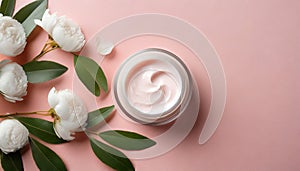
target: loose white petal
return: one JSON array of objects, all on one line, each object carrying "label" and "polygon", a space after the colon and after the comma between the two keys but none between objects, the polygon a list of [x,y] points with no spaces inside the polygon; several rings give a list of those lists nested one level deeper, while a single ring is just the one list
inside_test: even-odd
[{"label": "loose white petal", "polygon": [[112,42],[106,41],[99,39],[97,40],[96,41],[96,47],[97,51],[100,55],[105,56],[111,53],[114,47],[114,44]]}]

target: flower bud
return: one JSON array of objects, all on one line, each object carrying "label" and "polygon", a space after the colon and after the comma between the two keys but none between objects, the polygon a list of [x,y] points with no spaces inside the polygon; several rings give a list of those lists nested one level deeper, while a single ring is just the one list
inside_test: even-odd
[{"label": "flower bud", "polygon": [[28,140],[29,132],[25,126],[21,124],[18,120],[12,119],[6,119],[0,123],[0,148],[3,152],[7,154],[7,153],[14,152],[20,149],[25,145],[27,144]]},{"label": "flower bud", "polygon": [[69,52],[77,52],[81,50],[85,43],[85,39],[83,34],[81,31],[80,27],[70,19],[63,16],[57,17],[56,13],[52,14],[52,16],[49,12],[49,9],[47,9],[44,14],[42,18],[42,20],[35,20],[35,23],[44,29],[54,40],[59,46],[62,50]]},{"label": "flower bud", "polygon": [[28,83],[26,74],[22,67],[18,64],[14,62],[10,63],[7,63],[2,61],[1,63],[5,65],[1,66],[0,64],[0,89],[1,93],[7,101],[14,102],[23,100],[23,96],[27,95],[27,83]]},{"label": "flower bud", "polygon": [[22,25],[16,20],[8,16],[4,16],[0,13],[0,53],[4,55],[13,57],[18,55],[22,53],[23,52],[26,45],[26,36],[25,31]]}]

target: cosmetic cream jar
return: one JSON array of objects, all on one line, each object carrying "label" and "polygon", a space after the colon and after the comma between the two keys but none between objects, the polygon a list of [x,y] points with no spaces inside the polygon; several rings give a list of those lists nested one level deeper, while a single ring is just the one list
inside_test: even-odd
[{"label": "cosmetic cream jar", "polygon": [[114,99],[117,107],[122,115],[135,121],[142,124],[159,125],[170,123],[177,118],[184,112],[190,101],[192,94],[193,80],[189,70],[181,59],[172,53],[163,49],[153,48],[149,48],[138,52],[125,60],[119,68],[114,78],[113,87]]}]

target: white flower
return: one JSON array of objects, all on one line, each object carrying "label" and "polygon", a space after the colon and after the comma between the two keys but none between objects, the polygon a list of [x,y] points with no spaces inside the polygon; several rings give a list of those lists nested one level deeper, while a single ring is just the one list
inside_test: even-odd
[{"label": "white flower", "polygon": [[16,20],[8,16],[4,16],[0,13],[0,53],[7,56],[16,56],[22,53],[23,52],[26,45],[26,35],[23,26]]},{"label": "white flower", "polygon": [[22,148],[28,141],[28,137],[29,133],[26,127],[23,125],[18,121],[14,119],[6,119],[0,123],[0,149],[5,153],[14,152]]},{"label": "white flower", "polygon": [[18,64],[14,62],[10,63],[6,63],[9,62],[5,60],[1,62],[0,63],[0,92],[4,97],[7,101],[14,102],[23,100],[23,96],[27,95],[27,86],[28,80],[27,82],[27,77],[22,67]]},{"label": "white flower", "polygon": [[42,18],[42,20],[35,20],[35,23],[41,27],[46,31],[48,32],[48,33],[60,47],[63,50],[69,52],[77,52],[81,50],[85,43],[85,39],[83,34],[81,31],[80,27],[70,19],[63,16],[58,17],[55,12],[52,16],[49,12],[49,9],[47,9],[44,14]]},{"label": "white flower", "polygon": [[84,130],[85,126],[87,125],[86,121],[87,121],[88,114],[87,109],[85,105],[81,99],[70,91],[71,90],[64,90],[58,91],[57,92],[55,88],[52,88],[49,93],[48,96],[48,102],[51,108],[55,110],[56,113],[59,118],[54,121],[54,129],[58,137],[59,137],[65,140],[72,140],[75,138],[71,135],[77,132]]}]

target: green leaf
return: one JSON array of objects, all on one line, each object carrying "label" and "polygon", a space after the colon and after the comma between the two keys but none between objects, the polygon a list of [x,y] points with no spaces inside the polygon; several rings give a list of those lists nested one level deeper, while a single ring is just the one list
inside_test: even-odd
[{"label": "green leaf", "polygon": [[1,13],[5,16],[12,16],[14,11],[16,0],[2,0],[0,9],[0,13]]},{"label": "green leaf", "polygon": [[39,83],[48,81],[58,77],[64,73],[68,70],[68,68],[60,64],[50,61],[32,61],[23,65],[23,68],[27,76],[28,81],[31,83]]},{"label": "green leaf", "polygon": [[34,19],[41,19],[44,13],[47,8],[48,4],[48,0],[38,0],[29,4],[22,8],[15,14],[14,19],[18,20],[21,23],[25,30],[26,36],[28,37],[32,31],[36,26],[35,22],[34,24]]},{"label": "green leaf", "polygon": [[114,108],[113,104],[112,106],[110,106],[102,108],[99,109],[89,113],[88,116],[87,124],[86,128],[90,128],[100,123],[104,120],[110,115]]},{"label": "green leaf", "polygon": [[132,132],[125,131],[119,130],[109,130],[111,131],[106,131],[99,134],[100,137],[107,142],[119,148],[127,150],[142,150],[153,146],[157,143],[156,142],[142,135]]},{"label": "green leaf", "polygon": [[106,92],[108,91],[107,79],[106,78],[104,73],[101,68],[96,62],[89,58],[82,56],[80,56],[74,55],[74,65],[77,75],[83,84],[87,87],[90,92],[97,96],[101,95],[100,94],[100,88]]},{"label": "green leaf", "polygon": [[120,171],[124,170],[128,171],[132,171],[135,170],[134,167],[129,159],[121,152],[93,138],[90,138],[90,141],[92,149],[96,156],[104,163],[112,168]]},{"label": "green leaf", "polygon": [[32,138],[30,138],[30,145],[33,157],[36,164],[41,171],[65,171],[67,170],[64,163],[60,157],[53,151],[39,142]]},{"label": "green leaf", "polygon": [[48,121],[37,118],[19,117],[15,117],[15,119],[16,119],[22,123],[29,131],[31,134],[44,141],[51,144],[58,144],[65,143],[66,141],[62,139],[61,139],[56,135],[53,127],[53,123]]},{"label": "green leaf", "polygon": [[3,152],[1,155],[1,163],[2,167],[4,170],[5,171],[22,171],[24,170],[23,165],[22,159],[20,151],[17,151],[17,152],[5,154]]}]

